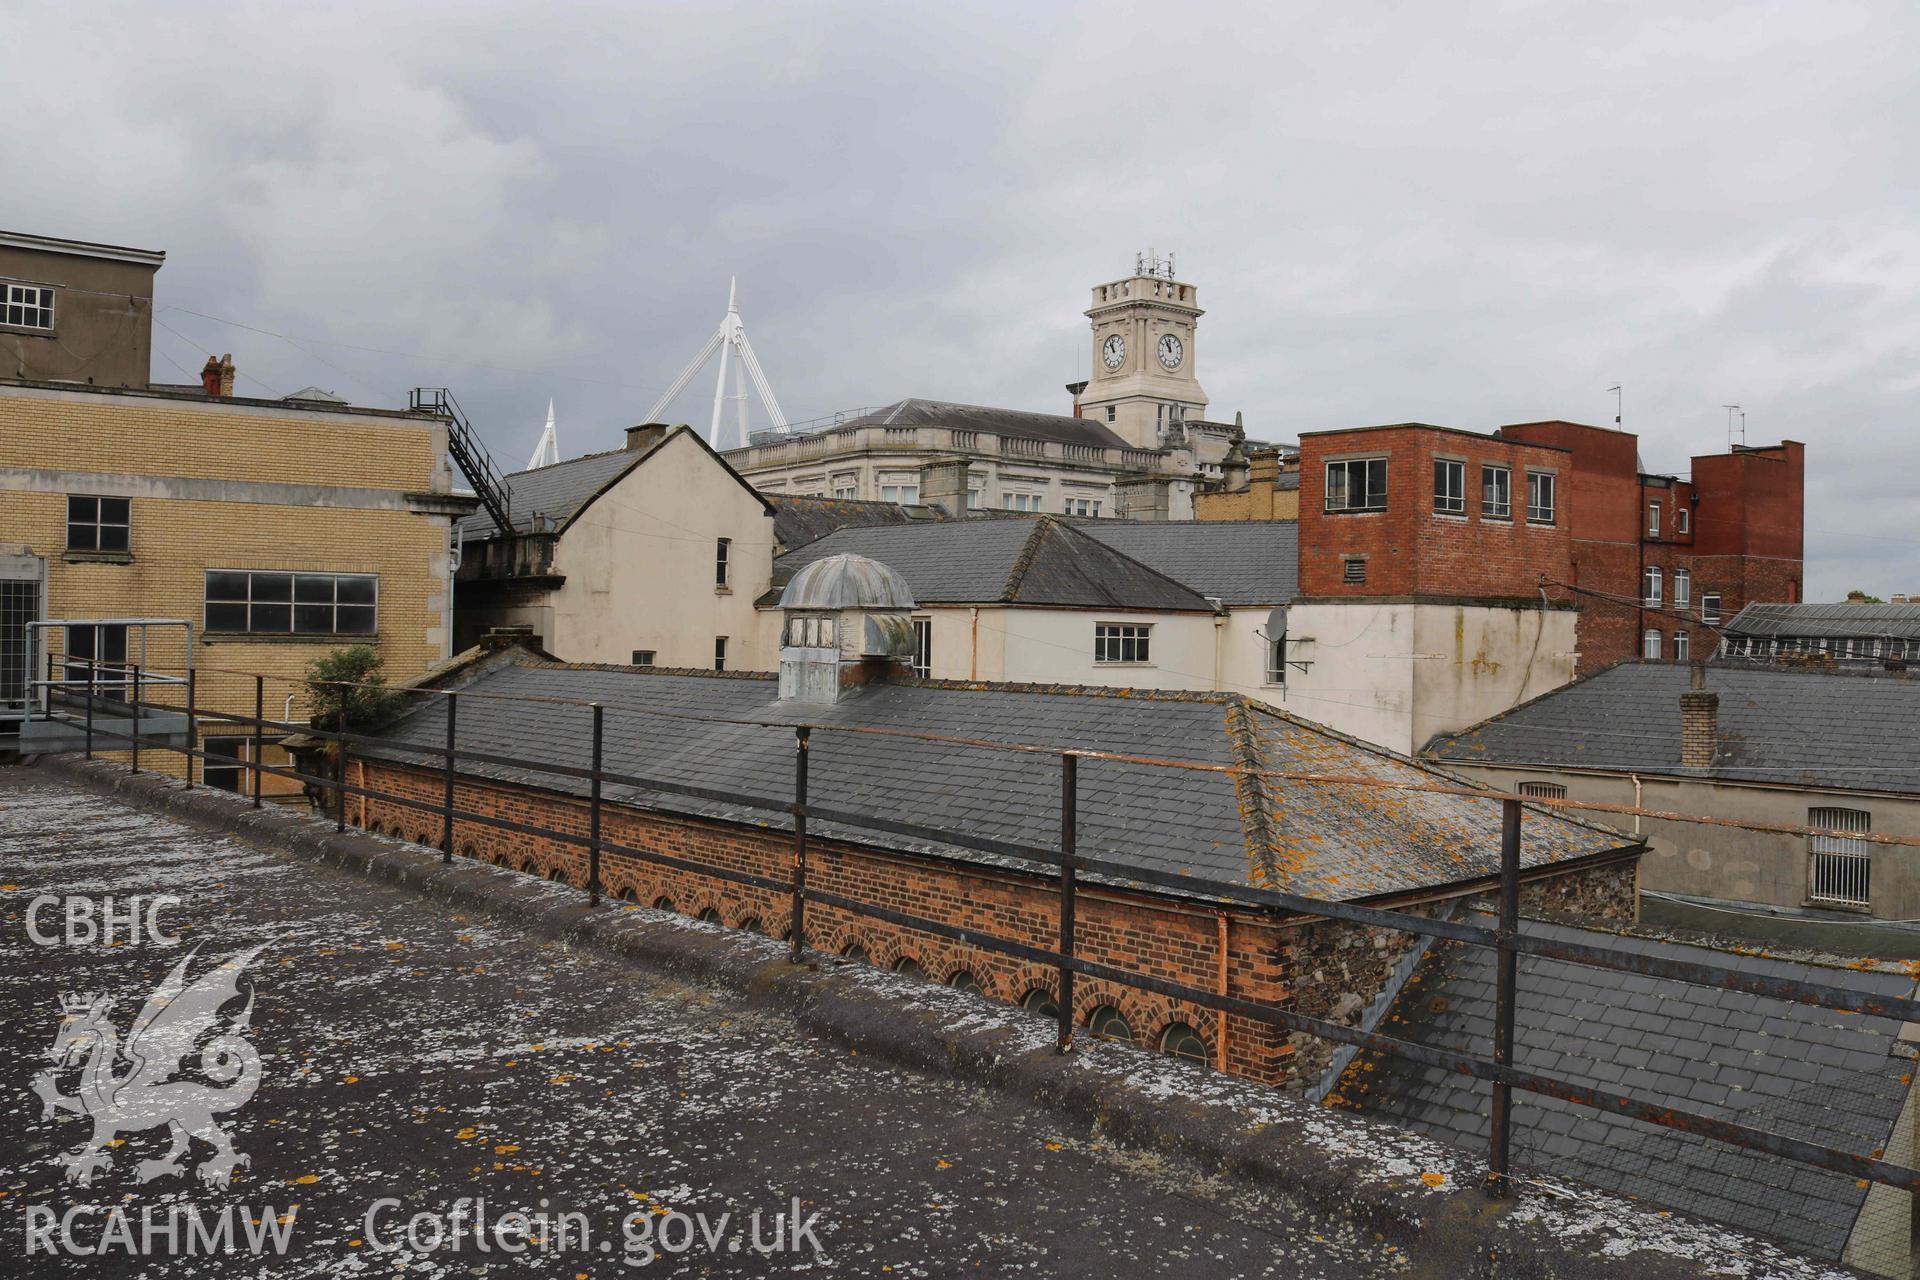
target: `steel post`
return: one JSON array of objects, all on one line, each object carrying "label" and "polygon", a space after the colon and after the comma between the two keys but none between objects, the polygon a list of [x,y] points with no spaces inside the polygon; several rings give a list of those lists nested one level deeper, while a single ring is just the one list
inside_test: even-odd
[{"label": "steel post", "polygon": [[454,851],[454,810],[455,806],[457,693],[447,693],[446,698],[446,726],[443,789],[443,821],[442,840],[443,862],[451,862]]},{"label": "steel post", "polygon": [[[1498,924],[1496,930],[1497,958],[1495,1023],[1493,1037],[1493,1061],[1499,1067],[1512,1067],[1516,1016],[1518,954],[1513,944],[1518,930],[1520,843],[1522,808],[1517,798],[1503,799]],[[1511,1087],[1497,1081],[1492,1084],[1488,1193],[1495,1196],[1509,1195],[1512,1110]]]},{"label": "steel post", "polygon": [[1062,754],[1060,840],[1060,851],[1064,860],[1060,872],[1059,926],[1058,1011],[1058,1051],[1063,1054],[1071,1052],[1074,1020],[1074,973],[1071,963],[1074,955],[1076,871],[1072,863],[1077,843],[1077,756]]},{"label": "steel post", "polygon": [[598,906],[601,893],[601,852],[603,741],[604,706],[597,702],[592,705],[592,733],[591,764],[588,886],[590,905]]},{"label": "steel post", "polygon": [[255,674],[255,696],[252,742],[252,806],[257,809],[261,807],[262,799],[264,720],[264,675]]},{"label": "steel post", "polygon": [[791,901],[790,962],[801,963],[805,946],[805,889],[807,862],[807,820],[805,809],[808,800],[809,728],[799,726],[796,730],[795,755],[793,872]]}]

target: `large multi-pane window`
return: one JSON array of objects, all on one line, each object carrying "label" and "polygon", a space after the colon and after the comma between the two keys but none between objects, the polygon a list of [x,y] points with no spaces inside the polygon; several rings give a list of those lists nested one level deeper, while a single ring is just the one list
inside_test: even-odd
[{"label": "large multi-pane window", "polygon": [[728,588],[730,584],[731,540],[727,538],[718,538],[716,542],[715,571],[715,588]]},{"label": "large multi-pane window", "polygon": [[1150,625],[1118,624],[1097,624],[1095,638],[1095,662],[1100,663],[1144,663],[1149,661],[1149,647]]},{"label": "large multi-pane window", "polygon": [[48,330],[54,328],[54,290],[50,287],[26,284],[9,283],[4,286],[4,305],[0,305],[0,323],[12,326]]},{"label": "large multi-pane window", "polygon": [[1721,619],[1721,594],[1716,592],[1707,592],[1702,594],[1700,607],[1702,620],[1709,623],[1718,623]]},{"label": "large multi-pane window", "polygon": [[1387,458],[1369,458],[1335,461],[1326,463],[1325,511],[1332,512],[1376,511],[1385,510],[1387,495]]},{"label": "large multi-pane window", "polygon": [[1434,459],[1434,510],[1439,513],[1464,514],[1466,508],[1465,491],[1465,462],[1445,459]]},{"label": "large multi-pane window", "polygon": [[1039,493],[1010,493],[1004,495],[1004,505],[1007,510],[1027,512],[1040,512],[1042,497]]},{"label": "large multi-pane window", "polygon": [[1482,518],[1506,520],[1511,518],[1511,469],[1504,466],[1482,465]]},{"label": "large multi-pane window", "polygon": [[1690,571],[1685,568],[1674,568],[1673,573],[1673,605],[1677,608],[1684,608],[1691,603],[1691,588]]},{"label": "large multi-pane window", "polygon": [[1683,661],[1690,657],[1690,634],[1685,631],[1675,631],[1672,636],[1672,654],[1675,659]]},{"label": "large multi-pane window", "polygon": [[1527,475],[1527,518],[1531,523],[1553,524],[1556,517],[1556,477],[1553,473],[1529,471]]},{"label": "large multi-pane window", "polygon": [[1642,657],[1648,659],[1660,659],[1663,655],[1663,633],[1657,629],[1648,629],[1643,632],[1643,644]]},{"label": "large multi-pane window", "polygon": [[130,500],[126,498],[69,495],[67,499],[67,550],[125,552],[130,546]]},{"label": "large multi-pane window", "polygon": [[376,575],[247,570],[212,570],[205,573],[204,628],[210,632],[245,634],[371,635],[376,632],[377,582]]},{"label": "large multi-pane window", "polygon": [[1870,904],[1870,863],[1869,842],[1856,837],[1866,834],[1871,828],[1871,812],[1844,808],[1818,807],[1809,810],[1807,822],[1808,827],[1829,829],[1837,834],[1816,834],[1808,836],[1810,860],[1808,898],[1814,901],[1865,907]]},{"label": "large multi-pane window", "polygon": [[1643,570],[1643,598],[1645,603],[1651,605],[1659,605],[1663,598],[1663,573],[1659,567],[1648,565]]}]

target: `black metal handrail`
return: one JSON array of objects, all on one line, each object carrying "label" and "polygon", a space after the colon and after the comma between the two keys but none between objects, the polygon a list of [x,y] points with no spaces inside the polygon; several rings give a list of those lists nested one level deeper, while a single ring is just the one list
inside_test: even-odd
[{"label": "black metal handrail", "polygon": [[[461,749],[456,742],[458,691],[439,691],[449,704],[446,744],[434,747],[361,733],[271,721],[263,717],[263,676],[256,675],[254,716],[197,708],[193,681],[186,686],[189,723],[211,720],[253,728],[252,804],[261,806],[263,776],[293,779],[330,795],[337,830],[345,830],[347,796],[378,800],[442,817],[442,862],[453,860],[456,823],[467,823],[587,848],[590,904],[600,903],[602,852],[791,896],[791,959],[799,963],[806,950],[805,905],[815,903],[1056,969],[1059,983],[1060,1052],[1072,1046],[1072,989],[1075,974],[1134,988],[1266,1025],[1486,1080],[1492,1085],[1487,1188],[1498,1196],[1511,1191],[1511,1091],[1516,1089],[1920,1194],[1920,1170],[1694,1112],[1516,1068],[1512,1063],[1520,954],[1919,1023],[1920,1000],[1641,954],[1620,948],[1557,941],[1519,932],[1521,799],[1493,792],[1502,809],[1497,925],[1490,929],[1395,911],[1182,877],[1080,856],[1076,849],[1078,755],[1062,751],[1060,845],[1051,849],[811,805],[808,789],[809,726],[796,727],[793,800],[743,796],[604,770],[604,706],[588,702],[591,769]],[[1119,883],[1146,884],[1237,904],[1387,928],[1493,949],[1498,956],[1492,1058],[1441,1049],[1083,958],[1076,953],[1075,904],[1082,870]],[[809,819],[971,848],[1058,868],[1059,930],[1057,949],[1047,949],[807,886]],[[606,783],[784,813],[792,819],[792,875],[785,881],[618,843],[605,838],[601,821]],[[464,759],[589,782],[587,833],[549,828],[456,807],[457,764]],[[442,798],[436,802],[347,782],[347,755],[355,745],[441,760]],[[331,778],[263,763],[260,736],[268,727],[340,744]],[[174,752],[190,762],[215,758],[201,748],[154,742],[137,732],[123,733],[94,724],[92,680],[87,691],[86,756],[93,758],[96,736],[131,743],[134,772],[142,743]],[[181,710],[140,698],[140,670],[131,668],[132,695],[117,704]],[[429,771],[433,768],[403,759],[389,762]]]}]

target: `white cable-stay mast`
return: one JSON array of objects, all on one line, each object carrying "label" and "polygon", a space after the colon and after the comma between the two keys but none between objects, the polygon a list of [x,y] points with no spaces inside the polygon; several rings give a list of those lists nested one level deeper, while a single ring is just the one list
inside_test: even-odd
[{"label": "white cable-stay mast", "polygon": [[554,465],[561,460],[557,440],[554,402],[550,400],[544,431],[526,469],[531,470]]},{"label": "white cable-stay mast", "polygon": [[[717,350],[719,363],[707,441],[716,449],[740,447],[747,443],[747,385],[749,381],[776,431],[786,429],[787,421],[758,362],[736,307],[737,278],[730,282],[728,309],[719,327],[647,414],[647,421],[657,421]],[[722,439],[722,422],[725,400],[736,401],[736,439]],[[734,395],[727,394],[729,360],[734,363]]]}]

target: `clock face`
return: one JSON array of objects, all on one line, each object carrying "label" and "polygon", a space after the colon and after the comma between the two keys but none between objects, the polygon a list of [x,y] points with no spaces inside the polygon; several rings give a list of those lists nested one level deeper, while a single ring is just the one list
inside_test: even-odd
[{"label": "clock face", "polygon": [[1158,340],[1158,359],[1165,369],[1170,371],[1178,368],[1183,358],[1183,347],[1179,338],[1172,334],[1165,334]]},{"label": "clock face", "polygon": [[1126,357],[1126,344],[1124,338],[1117,333],[1108,337],[1102,345],[1103,361],[1108,369],[1115,370],[1121,367]]}]

